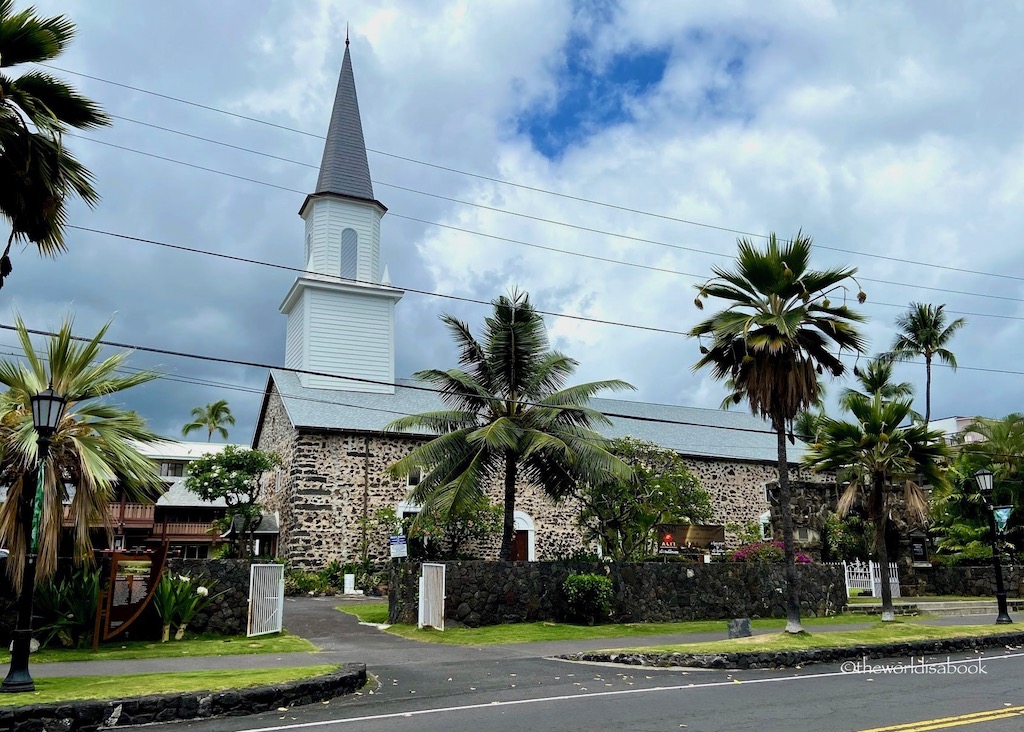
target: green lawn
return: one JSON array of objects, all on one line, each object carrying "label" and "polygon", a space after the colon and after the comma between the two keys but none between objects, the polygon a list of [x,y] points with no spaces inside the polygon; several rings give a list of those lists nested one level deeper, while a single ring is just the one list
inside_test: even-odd
[{"label": "green lawn", "polygon": [[616,649],[650,653],[686,653],[707,654],[731,652],[757,652],[791,650],[831,647],[845,647],[917,640],[928,640],[989,635],[1008,632],[1013,629],[996,625],[974,626],[927,626],[907,622],[895,621],[887,623],[876,622],[869,629],[814,634],[810,633],[767,635],[703,643],[681,644],[624,649]]},{"label": "green lawn", "polygon": [[36,691],[17,694],[0,694],[0,707],[75,700],[124,698],[127,693],[134,697],[152,694],[195,691],[217,691],[257,685],[275,684],[327,673],[335,669],[332,665],[250,670],[212,670],[188,672],[133,675],[128,679],[122,676],[35,678]]},{"label": "green lawn", "polygon": [[[218,656],[264,654],[271,653],[314,652],[318,649],[307,640],[284,633],[250,638],[239,636],[229,637],[217,636],[163,643],[146,641],[136,641],[103,644],[95,654],[90,648],[76,649],[67,648],[45,649],[31,656],[31,663],[41,663],[73,661],[124,660],[189,656]],[[9,662],[9,653],[2,653],[0,657],[2,663]]]},{"label": "green lawn", "polygon": [[[464,645],[482,645],[609,638],[623,638],[655,635],[685,633],[726,632],[727,623],[723,620],[611,624],[591,626],[551,622],[538,622],[497,625],[478,628],[450,628],[442,632],[429,629],[419,629],[412,625],[391,625],[387,632],[409,639],[443,644]],[[387,603],[338,606],[338,610],[357,616],[362,622],[387,623]],[[805,618],[801,621],[809,627],[845,623],[865,623],[864,616],[843,615],[824,618]],[[783,629],[786,619],[752,619],[752,627],[756,629]]]}]

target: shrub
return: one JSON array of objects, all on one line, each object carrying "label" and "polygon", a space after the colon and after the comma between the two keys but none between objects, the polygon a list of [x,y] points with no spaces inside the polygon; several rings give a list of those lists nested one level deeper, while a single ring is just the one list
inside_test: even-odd
[{"label": "shrub", "polygon": [[285,596],[292,596],[322,593],[327,590],[328,586],[323,577],[318,573],[286,567],[285,572]]},{"label": "shrub", "polygon": [[574,574],[568,576],[562,587],[566,597],[571,618],[591,624],[603,619],[609,614],[613,594],[611,580],[604,576],[593,574]]},{"label": "shrub", "polygon": [[[784,559],[784,545],[782,541],[774,541],[770,542],[758,542],[741,546],[732,553],[732,561],[770,563],[782,563]],[[812,561],[810,557],[800,552],[795,552],[796,563],[808,563]]]},{"label": "shrub", "polygon": [[55,641],[64,646],[80,647],[90,640],[94,625],[99,585],[99,574],[91,567],[80,567],[61,579],[53,578],[40,584],[36,591],[34,599],[36,615],[40,618],[36,629],[42,646],[50,645]]}]

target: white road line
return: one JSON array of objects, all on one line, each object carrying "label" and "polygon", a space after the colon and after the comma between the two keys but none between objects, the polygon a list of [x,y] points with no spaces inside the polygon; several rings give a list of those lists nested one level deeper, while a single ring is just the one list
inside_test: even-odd
[{"label": "white road line", "polygon": [[[275,732],[390,719],[398,719],[443,713],[532,704],[661,692],[676,691],[743,685],[761,684],[841,677],[861,676],[869,674],[835,671],[815,674],[798,674],[741,681],[733,680],[703,683],[691,683],[676,685],[596,692],[474,704],[363,716],[349,718],[250,728],[236,732]],[[997,656],[977,656],[957,660],[961,663],[975,660],[994,661],[1024,657],[1024,652]],[[945,666],[947,661],[918,665],[921,668]],[[629,669],[646,669],[642,666],[623,666]]]}]

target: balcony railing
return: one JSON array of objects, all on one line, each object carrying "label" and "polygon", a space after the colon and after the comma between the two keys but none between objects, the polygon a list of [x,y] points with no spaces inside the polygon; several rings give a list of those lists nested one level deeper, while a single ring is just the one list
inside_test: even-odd
[{"label": "balcony railing", "polygon": [[169,522],[154,526],[152,535],[156,538],[179,539],[207,539],[211,541],[217,541],[220,537],[219,531],[213,528],[212,522]]},{"label": "balcony railing", "polygon": [[[113,503],[108,506],[108,515],[115,527],[119,526],[144,528],[153,526],[155,508],[154,504],[132,503]],[[75,522],[70,505],[65,505],[64,509],[63,520],[65,526],[72,526]],[[95,519],[93,526],[102,526],[104,522]]]}]

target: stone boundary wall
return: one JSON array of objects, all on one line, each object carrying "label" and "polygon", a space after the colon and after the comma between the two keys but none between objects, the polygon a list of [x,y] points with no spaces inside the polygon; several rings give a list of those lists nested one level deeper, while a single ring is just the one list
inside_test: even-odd
[{"label": "stone boundary wall", "polygon": [[[905,597],[950,595],[970,597],[994,597],[996,590],[995,568],[989,564],[985,566],[959,566],[899,567],[901,592]],[[1022,593],[1024,576],[1019,565],[1003,565],[1002,570],[1005,589],[1008,597],[1015,598],[1024,597]]]},{"label": "stone boundary wall", "polygon": [[60,730],[64,732],[90,732],[96,729],[225,716],[236,716],[260,713],[291,705],[305,705],[327,700],[355,692],[366,683],[366,669],[364,664],[346,664],[335,671],[325,675],[268,686],[260,686],[217,692],[202,691],[110,700],[64,702],[13,707],[0,706],[0,732],[38,732],[42,730]]},{"label": "stone boundary wall", "polygon": [[[1024,641],[1024,632],[1018,631],[992,635],[938,640],[911,641],[840,648],[826,648],[773,652],[733,652],[713,654],[615,652],[587,652],[559,656],[565,659],[641,666],[721,669],[783,668],[815,663],[860,662],[866,659],[907,659],[925,656],[940,656],[958,652],[1021,645]],[[970,658],[951,662],[962,667],[967,667],[978,661]],[[858,669],[850,669],[848,673],[855,673]]]},{"label": "stone boundary wall", "polygon": [[[553,562],[446,561],[446,594],[445,617],[472,627],[505,623],[562,620],[569,614],[561,584],[572,573],[594,573],[608,576],[613,583],[612,620],[618,622],[641,622],[752,617],[785,617],[784,565],[722,562],[707,564],[677,562],[620,564]],[[815,564],[797,566],[801,581],[802,613],[816,617],[840,611],[846,603],[843,568]],[[419,562],[394,566],[391,577],[389,599],[389,622],[416,623],[417,617]]]},{"label": "stone boundary wall", "polygon": [[[215,580],[211,594],[218,595],[202,612],[198,613],[188,627],[188,633],[194,635],[207,632],[229,635],[245,634],[247,619],[250,563],[244,560],[222,559],[168,559],[165,571],[198,579],[207,578]],[[16,613],[11,589],[2,569],[0,569],[0,643],[7,645],[16,623]],[[159,639],[159,624],[151,607],[138,622],[127,631],[134,638],[149,637],[154,640]]]}]

